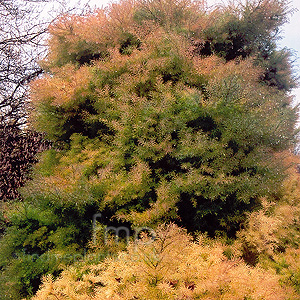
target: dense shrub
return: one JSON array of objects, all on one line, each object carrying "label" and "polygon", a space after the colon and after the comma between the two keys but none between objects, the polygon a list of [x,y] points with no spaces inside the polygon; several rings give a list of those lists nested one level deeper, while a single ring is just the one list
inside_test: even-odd
[{"label": "dense shrub", "polygon": [[280,198],[275,198],[263,199],[263,209],[249,213],[243,229],[239,231],[238,236],[240,242],[242,242],[243,254],[245,260],[252,265],[259,263],[264,264],[264,261],[274,260],[274,257],[279,253],[283,253],[290,248],[298,249],[300,246],[300,233],[299,229],[300,221],[300,187],[299,183],[300,175],[297,170],[297,166],[300,162],[300,158],[285,151],[284,160],[289,176],[283,183]]},{"label": "dense shrub", "polygon": [[[285,163],[288,168],[289,177],[284,182],[280,199],[272,199],[268,201],[264,200],[264,209],[250,213],[244,228],[238,234],[238,238],[234,244],[234,249],[239,249],[240,255],[248,264],[258,266],[269,270],[273,269],[276,274],[280,275],[282,283],[288,286],[292,286],[299,294],[300,290],[299,270],[299,266],[298,262],[300,258],[300,204],[300,187],[299,183],[300,175],[297,167],[299,164],[299,156],[295,156],[290,153],[285,153]],[[230,252],[235,252],[232,248]]]},{"label": "dense shrub", "polygon": [[[45,198],[40,197],[35,200],[39,205],[30,204],[27,202],[19,204],[15,209],[11,209],[6,215],[9,220],[5,232],[1,238],[0,245],[0,266],[1,270],[0,283],[1,299],[20,299],[26,296],[31,295],[37,290],[41,282],[41,276],[45,274],[52,274],[56,276],[60,273],[64,266],[72,264],[85,255],[88,250],[88,244],[92,229],[92,216],[95,209],[93,203],[80,204],[76,206],[74,203],[54,203]],[[104,253],[98,256],[102,259],[107,255]]]},{"label": "dense shrub", "polygon": [[33,299],[37,300],[68,299],[146,299],[152,300],[161,299],[253,299],[298,299],[291,289],[284,289],[280,285],[278,276],[259,268],[249,268],[239,259],[228,260],[223,254],[224,248],[219,242],[212,245],[205,243],[205,238],[201,238],[196,242],[192,242],[190,237],[182,229],[172,225],[157,228],[155,241],[144,238],[137,243],[129,245],[126,252],[121,252],[117,258],[111,258],[98,265],[86,266],[82,268],[68,268],[55,282],[51,276],[45,277],[41,288]]}]

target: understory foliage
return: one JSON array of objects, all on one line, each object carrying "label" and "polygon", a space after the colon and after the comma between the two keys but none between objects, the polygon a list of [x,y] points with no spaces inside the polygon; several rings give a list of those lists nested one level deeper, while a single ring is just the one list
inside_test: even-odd
[{"label": "understory foliage", "polygon": [[64,271],[60,277],[55,281],[49,276],[44,278],[42,286],[33,300],[91,299],[147,299],[151,300],[192,299],[266,299],[270,300],[289,299],[298,299],[291,289],[281,288],[278,276],[261,268],[250,268],[240,258],[227,259],[223,252],[225,247],[220,243],[211,244],[203,237],[199,236],[194,243],[184,230],[172,224],[167,226],[161,226],[157,229],[155,242],[146,238],[129,245],[126,252],[122,252],[115,258],[107,259],[102,264],[86,266],[82,268],[72,267]]},{"label": "understory foliage", "polygon": [[283,188],[280,199],[264,199],[264,204],[262,209],[249,214],[244,229],[240,230],[237,235],[238,237],[237,242],[243,258],[249,265],[256,266],[261,266],[266,269],[273,269],[277,274],[281,276],[281,283],[293,286],[298,293],[300,292],[300,269],[299,265],[300,255],[300,197],[300,178],[299,169],[300,161],[299,156],[295,157],[286,154],[284,162],[291,167],[288,168],[289,176],[283,183]]},{"label": "understory foliage", "polygon": [[[197,297],[233,299],[284,299],[293,298],[292,286],[297,289],[299,270],[291,263],[298,254],[298,196],[293,204],[284,198],[292,187],[282,188],[286,167],[284,160],[296,141],[297,108],[293,107],[290,92],[295,85],[288,50],[276,50],[278,28],[287,21],[290,10],[285,0],[249,1],[210,8],[202,1],[178,0],[124,0],[83,15],[64,15],[49,27],[49,54],[40,64],[46,73],[31,84],[32,114],[30,120],[35,129],[45,133],[54,146],[43,153],[33,171],[33,179],[20,190],[25,202],[15,204],[3,215],[8,227],[0,240],[0,289],[3,299],[17,299],[33,295],[41,282],[41,275],[50,274],[39,294],[40,299],[67,299],[62,293],[77,299],[87,299],[96,293],[113,295],[110,299],[133,299],[134,290],[141,299],[193,299]],[[162,224],[177,223],[169,227],[159,227],[159,233],[174,231],[174,241],[182,239],[178,246],[186,256],[172,246],[165,266],[135,278],[135,268],[147,268],[144,261],[132,262],[127,275],[125,266],[132,258],[133,245],[117,259],[110,258],[90,268],[86,262],[87,271],[78,277],[74,258],[97,251],[102,260],[118,250],[107,245],[103,249],[91,246],[93,216],[101,212],[98,222],[104,226],[150,227],[155,229]],[[230,240],[232,245],[219,242],[208,247],[203,241],[193,242],[180,228]],[[159,239],[141,251],[156,251],[152,246],[159,245]],[[180,256],[180,273],[175,267],[176,255]],[[54,280],[67,265],[72,265],[59,278]],[[281,264],[287,252],[289,264]],[[120,271],[115,277],[110,277],[114,268]],[[198,270],[192,275],[192,264]],[[73,280],[77,283],[64,286]],[[100,280],[86,279],[94,276]],[[220,279],[212,282],[213,276]],[[289,222],[290,213],[294,221]]]}]

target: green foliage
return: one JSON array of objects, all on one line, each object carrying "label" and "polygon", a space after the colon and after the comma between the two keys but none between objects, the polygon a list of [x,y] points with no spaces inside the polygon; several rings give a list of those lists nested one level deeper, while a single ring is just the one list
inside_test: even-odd
[{"label": "green foliage", "polygon": [[[245,1],[247,2],[229,5],[221,9],[222,13],[216,15],[213,26],[209,26],[207,30],[204,31],[206,40],[210,43],[210,51],[222,56],[229,60],[239,57],[246,57],[259,51],[268,51],[273,46],[274,38],[274,34],[279,26],[286,22],[289,11],[288,3],[285,1]],[[206,51],[209,49],[207,44]]]},{"label": "green foliage", "polygon": [[58,156],[56,150],[52,149],[46,151],[40,156],[40,160],[42,161],[38,166],[37,168],[39,173],[43,176],[48,176],[52,175],[54,171],[56,166],[59,162]]},{"label": "green foliage", "polygon": [[53,200],[35,196],[34,202],[38,203],[38,205],[34,205],[27,202],[20,204],[18,208],[8,216],[10,221],[0,242],[1,278],[0,283],[1,299],[19,299],[28,295],[32,295],[38,288],[41,282],[41,276],[45,274],[52,274],[56,276],[61,272],[63,266],[76,262],[76,256],[82,257],[84,249],[91,235],[91,219],[94,211],[93,204],[89,203],[80,207],[74,203],[63,203],[53,202]]},{"label": "green foliage", "polygon": [[284,254],[280,253],[275,256],[275,260],[269,264],[276,270],[276,272],[282,276],[282,281],[284,284],[292,286],[297,292],[299,295],[300,293],[300,270],[298,262],[300,257],[299,250],[300,249],[289,248]]},{"label": "green foliage", "polygon": [[[43,129],[66,149],[63,160],[58,163],[59,172],[54,172],[52,176],[67,180],[71,169],[76,169],[76,174],[64,187],[68,192],[83,182],[89,186],[87,197],[95,198],[95,190],[99,209],[122,221],[138,225],[149,225],[166,220],[176,220],[191,230],[207,231],[211,234],[221,230],[232,236],[245,217],[244,213],[260,205],[260,197],[275,193],[281,179],[281,168],[273,153],[291,147],[294,137],[294,126],[297,116],[286,93],[292,81],[287,54],[279,72],[271,78],[269,66],[275,64],[268,58],[275,57],[273,45],[264,60],[263,55],[274,41],[274,34],[279,26],[285,21],[288,10],[284,2],[249,2],[232,7],[224,7],[208,13],[200,4],[184,1],[174,2],[165,0],[134,3],[123,1],[110,7],[108,20],[101,10],[83,19],[79,17],[67,17],[52,26],[51,51],[47,63],[58,67],[52,67],[53,76],[38,80],[33,87],[36,104],[35,114],[37,127]],[[58,50],[57,36],[64,36],[75,50],[79,42],[97,42],[110,53],[106,58],[97,60],[91,65],[78,66],[70,64],[70,59],[62,65],[55,62],[65,55]],[[206,43],[210,43],[211,51],[205,54],[194,42],[197,35]],[[91,36],[87,31],[101,25],[103,36]],[[197,20],[197,26],[202,26],[201,34],[190,24],[190,20]],[[113,30],[115,34],[113,41],[105,35]],[[279,78],[281,68],[287,72]],[[117,25],[122,19],[124,26]],[[57,91],[53,87],[62,85]]]},{"label": "green foliage", "polygon": [[[45,254],[81,254],[91,238],[92,218],[94,213],[101,212],[103,225],[156,226],[165,222],[174,221],[191,231],[201,231],[213,235],[234,237],[249,212],[262,207],[262,197],[279,197],[283,177],[282,151],[294,146],[297,109],[292,107],[288,91],[293,84],[288,52],[276,52],[275,42],[277,30],[287,17],[287,4],[283,1],[256,1],[208,10],[197,1],[128,1],[124,0],[84,16],[64,16],[51,25],[48,57],[41,63],[49,72],[32,83],[32,101],[34,108],[31,119],[32,123],[38,130],[45,131],[56,147],[42,154],[34,172],[34,180],[23,189],[24,205],[8,217],[9,223],[0,243],[4,287],[18,266],[21,270],[27,260],[31,260],[30,266],[40,266],[40,272],[20,272],[14,282],[10,293],[29,295],[36,289],[42,273],[57,274],[66,263],[54,264],[40,260]],[[245,250],[250,240],[244,239]]]},{"label": "green foliage", "polygon": [[[179,42],[173,37],[163,34],[160,41],[155,43],[155,51],[137,52],[124,60],[116,56],[115,61],[102,62],[91,68],[93,85],[102,91],[92,92],[94,101],[90,103],[91,95],[84,100],[80,97],[80,106],[74,109],[75,98],[71,107],[68,103],[62,103],[60,113],[56,110],[56,118],[64,118],[67,111],[72,111],[76,120],[81,119],[84,124],[75,128],[74,121],[59,138],[66,141],[65,136],[71,136],[70,149],[65,155],[67,160],[72,161],[73,167],[85,164],[78,178],[92,178],[90,185],[102,186],[102,194],[98,206],[103,210],[109,208],[120,219],[131,222],[136,225],[156,223],[161,218],[181,218],[182,224],[193,230],[205,230],[212,233],[216,230],[224,230],[232,235],[243,219],[243,213],[258,205],[257,199],[269,193],[271,187],[278,183],[280,169],[272,158],[272,152],[278,149],[282,149],[289,145],[293,135],[292,125],[295,119],[293,109],[281,105],[283,94],[275,93],[254,81],[259,79],[250,74],[248,80],[244,79],[244,72],[251,66],[251,61],[241,62],[235,71],[233,63],[211,62],[207,58],[202,61],[214,65],[216,74],[220,70],[218,78],[213,74],[200,74],[191,60],[186,57],[174,45]],[[91,106],[95,116],[103,124],[96,130],[97,138],[89,140],[89,133],[84,130],[91,124],[88,118],[82,119],[82,108]],[[93,150],[88,150],[79,139],[88,140]],[[275,105],[277,109],[266,115],[264,111]],[[86,156],[91,151],[95,154],[93,161]],[[101,173],[107,170],[108,174],[101,180]],[[74,130],[82,135],[73,134]],[[107,128],[104,132],[101,127]]]},{"label": "green foliage", "polygon": [[1,281],[0,287],[1,293],[1,299],[20,299],[28,295],[33,295],[39,287],[41,283],[40,279],[42,275],[47,274],[58,274],[58,271],[62,270],[55,259],[50,260],[46,253],[41,256],[35,255],[15,254],[15,258],[2,272],[0,277]]},{"label": "green foliage", "polygon": [[274,50],[266,57],[262,59],[258,59],[259,62],[263,67],[265,71],[261,78],[261,80],[270,86],[276,87],[281,90],[285,90],[288,91],[297,86],[296,78],[292,75],[291,64],[290,65],[291,56],[290,52],[286,49],[278,51]]}]

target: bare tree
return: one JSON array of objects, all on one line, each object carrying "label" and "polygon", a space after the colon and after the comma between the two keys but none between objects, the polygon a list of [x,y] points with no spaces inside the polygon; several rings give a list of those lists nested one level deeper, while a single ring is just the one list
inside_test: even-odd
[{"label": "bare tree", "polygon": [[[26,108],[28,104],[28,88],[27,83],[43,72],[38,65],[37,61],[44,50],[42,42],[45,36],[47,24],[38,20],[39,15],[35,5],[26,1],[18,2],[10,0],[0,0],[0,128],[7,127],[18,127],[26,124]],[[40,0],[41,3],[46,1]]]},{"label": "bare tree", "polygon": [[29,177],[31,167],[36,161],[36,154],[40,151],[49,147],[49,143],[45,142],[41,134],[36,133],[26,128],[27,117],[29,106],[28,87],[28,83],[44,71],[38,65],[38,61],[43,55],[46,49],[43,42],[47,31],[48,23],[41,20],[40,13],[45,0],[39,0],[34,3],[26,1],[0,0],[0,199],[3,201],[19,198],[18,188],[22,186]]}]

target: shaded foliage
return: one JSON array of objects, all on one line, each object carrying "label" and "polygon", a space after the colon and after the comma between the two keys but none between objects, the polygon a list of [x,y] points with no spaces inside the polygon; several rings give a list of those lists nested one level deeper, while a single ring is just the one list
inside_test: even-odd
[{"label": "shaded foliage", "polygon": [[29,130],[25,131],[17,128],[9,127],[0,129],[0,199],[3,201],[18,199],[20,197],[18,189],[23,186],[30,177],[30,172],[33,166],[37,161],[37,153],[44,151],[50,147],[50,142],[46,141],[42,135]]}]

